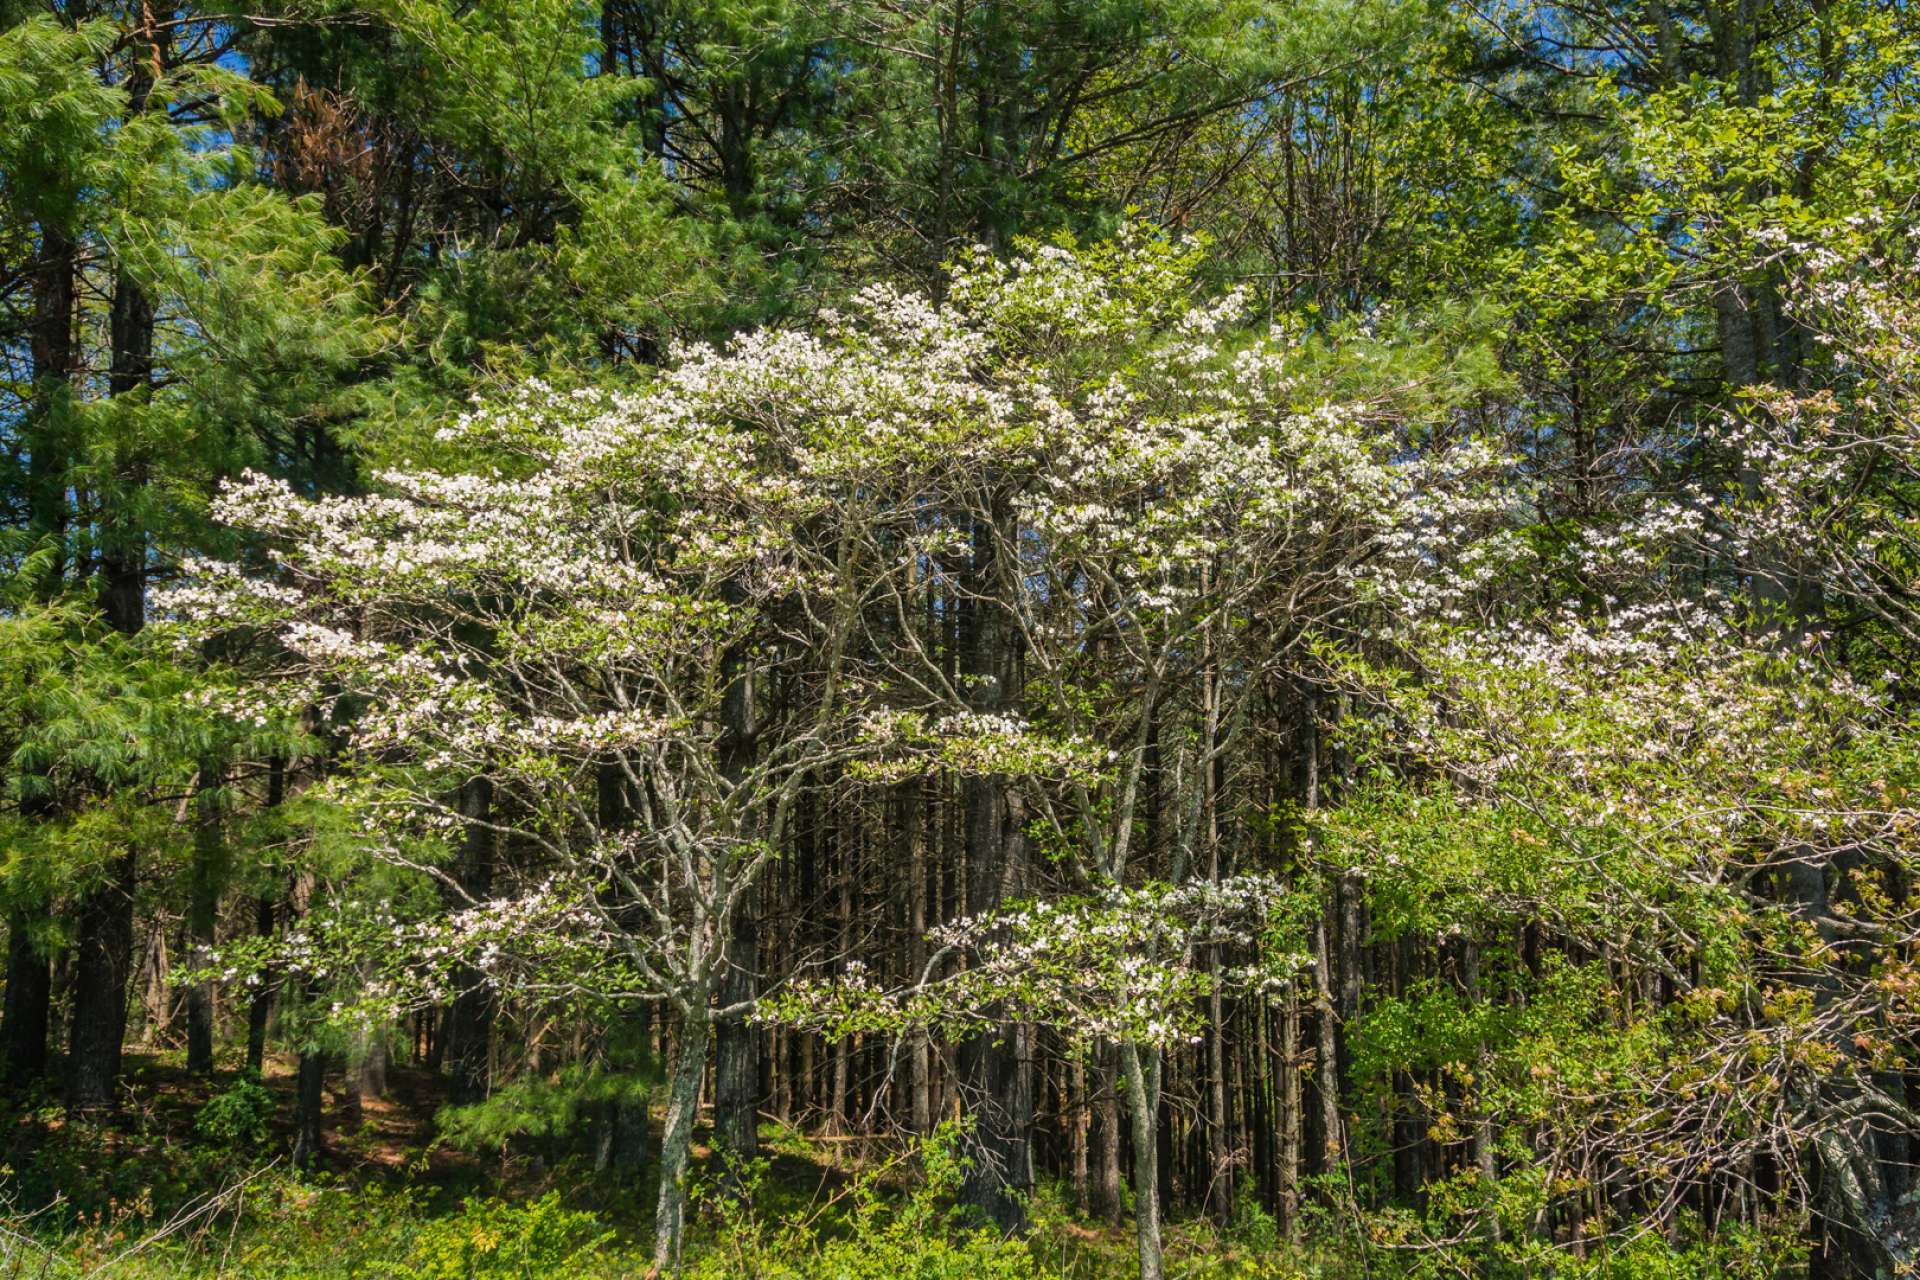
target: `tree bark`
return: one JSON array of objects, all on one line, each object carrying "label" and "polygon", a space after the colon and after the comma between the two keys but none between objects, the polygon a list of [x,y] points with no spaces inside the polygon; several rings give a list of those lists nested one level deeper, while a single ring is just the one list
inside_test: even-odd
[{"label": "tree bark", "polygon": [[77,354],[74,332],[77,247],[65,229],[52,223],[41,223],[41,246],[33,277],[33,329],[30,343],[34,404],[29,423],[27,493],[32,536],[49,540],[55,557],[41,595],[46,600],[57,591],[66,567],[65,538],[70,515],[67,474],[69,447],[64,424],[65,398],[71,394]]},{"label": "tree bark", "polygon": [[[724,1151],[728,1169],[734,1171],[757,1155],[759,1063],[759,1030],[743,1013],[716,1022],[715,1030],[714,1136],[718,1149]],[[722,985],[721,1001],[729,1005],[753,999],[755,992],[754,974],[758,959],[757,922],[737,918],[728,943],[728,973]]]},{"label": "tree bark", "polygon": [[1068,1119],[1071,1168],[1071,1184],[1076,1207],[1083,1213],[1089,1209],[1091,1196],[1090,1175],[1090,1137],[1092,1116],[1088,1088],[1088,1077],[1085,1047],[1074,1047],[1065,1090],[1065,1104],[1062,1109]]},{"label": "tree bark", "polygon": [[1280,1226],[1290,1240],[1297,1237],[1300,1203],[1299,1180],[1302,1139],[1301,1040],[1300,1000],[1297,991],[1289,987],[1282,1012],[1279,1099],[1279,1143],[1277,1185]]},{"label": "tree bark", "polygon": [[[961,1046],[958,1065],[974,1118],[963,1198],[1004,1233],[1015,1233],[1026,1228],[1026,1197],[1032,1189],[1031,1134],[1033,1103],[1030,1058],[1031,1027],[1018,1023],[996,1023],[991,1031],[973,1036]],[[999,803],[983,805],[969,814],[998,830],[999,858],[984,859],[969,906],[976,912],[994,909],[1004,900],[1013,868],[1024,854],[1019,812],[1004,804],[1004,796]],[[978,779],[984,788],[1000,793],[994,780]],[[992,850],[996,842],[986,841],[983,846]]]},{"label": "tree bark", "polygon": [[[311,1169],[324,1151],[322,1124],[324,1108],[324,1081],[328,1056],[317,1047],[307,1046],[301,1052],[296,1073],[295,1130],[291,1160],[296,1168]],[[308,999],[314,998],[314,992],[308,991]]]},{"label": "tree bark", "polygon": [[1339,1078],[1338,1037],[1332,996],[1333,982],[1325,917],[1316,924],[1314,959],[1316,970],[1315,997],[1318,1040],[1317,1084],[1322,1105],[1323,1173],[1339,1176],[1344,1170]]},{"label": "tree bark", "polygon": [[46,1071],[51,989],[51,964],[32,938],[30,913],[16,908],[8,917],[9,939],[7,979],[4,1013],[0,1013],[0,1042],[4,1043],[4,1062],[0,1064],[0,1081],[10,1088],[18,1088],[39,1078]]},{"label": "tree bark", "polygon": [[113,860],[107,881],[89,892],[81,907],[76,950],[68,1066],[68,1112],[76,1116],[103,1111],[113,1106],[119,1076],[126,1023],[126,1003],[133,944],[133,911],[137,866],[136,854],[128,850]]},{"label": "tree bark", "polygon": [[[1233,1197],[1233,1154],[1228,1114],[1223,1003],[1217,989],[1209,994],[1207,1048],[1207,1112],[1208,1204],[1216,1224],[1224,1226],[1231,1220]],[[1219,961],[1216,949],[1209,962],[1217,970]]]},{"label": "tree bark", "polygon": [[[271,974],[262,974],[249,1003],[248,1018],[247,1069],[255,1075],[261,1074],[264,1067],[264,1058],[277,981]],[[276,927],[276,915],[273,901],[265,896],[255,899],[255,925],[257,934],[263,938],[271,937]]]},{"label": "tree bark", "polygon": [[[196,807],[196,822],[189,878],[189,934],[192,951],[190,963],[195,971],[204,972],[214,942],[219,893],[225,878],[226,851],[221,797],[227,762],[221,757],[212,753],[201,762]],[[186,992],[187,1026],[187,1071],[197,1074],[211,1073],[214,1063],[215,1008],[213,983],[203,976],[191,984]]]},{"label": "tree bark", "polygon": [[[907,844],[907,976],[917,982],[927,963],[928,887],[927,851],[932,839],[932,806],[924,804],[920,782],[903,785],[898,820]],[[908,1048],[909,1066],[910,1124],[915,1135],[930,1135],[935,1124],[929,1037],[923,1032],[914,1034]],[[921,822],[922,810],[928,811],[924,828]]]},{"label": "tree bark", "polygon": [[1122,1189],[1122,1149],[1119,1098],[1121,1087],[1118,1051],[1110,1045],[1103,1045],[1100,1055],[1096,1110],[1099,1160],[1097,1208],[1100,1216],[1110,1224],[1119,1224],[1124,1212]]},{"label": "tree bark", "polygon": [[[1033,1104],[1027,1049],[1031,1030],[1018,1024],[1000,1023],[962,1043],[958,1066],[975,1120],[968,1144],[968,1170],[962,1198],[984,1218],[1009,1234],[1026,1227],[1025,1199],[1032,1186],[1030,1135]],[[965,603],[967,626],[962,641],[974,712],[997,715],[1013,703],[1012,690],[1017,687],[1017,667],[1001,606],[1006,568],[998,563],[999,548],[1011,542],[1012,506],[1003,494],[976,518],[972,557],[967,573],[973,591]],[[977,915],[997,909],[1021,885],[1025,855],[1024,812],[1005,777],[976,775],[963,781],[965,848],[969,863],[967,912]]]},{"label": "tree bark", "polygon": [[654,1266],[663,1271],[677,1268],[683,1243],[686,1184],[692,1133],[697,1114],[699,1092],[705,1070],[709,1027],[704,1018],[688,1017],[684,1022],[678,1052],[670,1080],[665,1126],[661,1139],[658,1198],[655,1221]]},{"label": "tree bark", "polygon": [[1157,1116],[1162,1066],[1159,1051],[1147,1051],[1148,1063],[1143,1064],[1141,1048],[1130,1043],[1119,1046],[1121,1070],[1127,1091],[1132,1128],[1136,1242],[1140,1280],[1165,1280],[1161,1235],[1160,1180],[1157,1133]]},{"label": "tree bark", "polygon": [[[76,1115],[110,1108],[118,1082],[126,1020],[127,985],[130,978],[137,854],[130,848],[114,858],[106,880],[89,892],[80,907],[70,1046],[68,1110]],[[144,627],[144,581],[147,547],[133,498],[147,483],[147,463],[142,451],[117,449],[112,461],[114,486],[121,491],[100,516],[100,609],[109,627],[123,635],[134,635]],[[135,281],[122,272],[115,277],[109,315],[108,392],[113,397],[133,395],[151,386],[154,319],[151,303]],[[129,84],[129,114],[145,111],[152,84],[141,59]],[[161,39],[149,30],[155,65],[163,62]]]},{"label": "tree bark", "polygon": [[[70,1039],[68,1110],[77,1115],[111,1107],[120,1069],[133,936],[133,904],[137,873],[137,854],[128,849],[114,858],[104,882],[92,889],[81,904]],[[109,626],[124,635],[135,635],[144,625],[145,540],[129,510],[115,508],[101,515],[100,607]],[[153,324],[152,308],[138,286],[124,275],[116,277],[109,318],[110,353],[108,388],[113,396],[132,394],[150,383]],[[146,482],[144,460],[136,452],[114,458],[115,484],[134,493]],[[130,109],[143,109],[143,100]]]},{"label": "tree bark", "polygon": [[[249,1004],[248,1021],[247,1069],[258,1077],[263,1071],[267,1037],[279,979],[272,973],[261,974]],[[286,766],[283,758],[276,756],[269,760],[265,806],[271,810],[285,802]],[[256,933],[263,939],[272,937],[277,927],[274,901],[263,895],[255,899],[254,909]]]}]

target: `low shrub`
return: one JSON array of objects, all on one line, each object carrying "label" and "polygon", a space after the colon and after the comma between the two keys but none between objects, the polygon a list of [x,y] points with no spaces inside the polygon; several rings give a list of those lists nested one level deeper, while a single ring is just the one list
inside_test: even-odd
[{"label": "low shrub", "polygon": [[203,1141],[233,1149],[245,1150],[258,1148],[267,1141],[276,1101],[256,1074],[242,1073],[227,1090],[213,1096],[201,1107],[194,1121],[195,1132]]},{"label": "low shrub", "polygon": [[410,1256],[390,1272],[395,1280],[529,1280],[577,1276],[586,1269],[591,1258],[615,1238],[592,1214],[566,1208],[555,1191],[517,1206],[497,1199],[467,1198],[458,1214],[424,1223],[416,1234]]}]

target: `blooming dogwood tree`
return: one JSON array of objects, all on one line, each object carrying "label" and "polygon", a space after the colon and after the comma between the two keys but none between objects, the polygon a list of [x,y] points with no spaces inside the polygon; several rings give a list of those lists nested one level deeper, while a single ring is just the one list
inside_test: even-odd
[{"label": "blooming dogwood tree", "polygon": [[[665,1001],[681,1027],[668,1095],[655,1249],[663,1265],[679,1252],[686,1160],[710,1027],[747,1012],[731,940],[806,791],[841,776],[875,784],[927,771],[965,778],[989,819],[981,840],[1026,841],[1030,829],[1063,855],[1080,892],[1112,893],[1124,886],[1147,741],[1156,723],[1197,725],[1180,767],[1196,787],[1230,739],[1250,688],[1324,618],[1387,597],[1442,609],[1474,585],[1457,548],[1480,542],[1504,499],[1484,482],[1497,459],[1481,444],[1412,451],[1391,404],[1324,404],[1293,370],[1286,333],[1225,340],[1241,303],[1191,304],[1191,255],[1138,236],[1087,256],[1045,246],[1007,264],[979,254],[954,269],[947,304],[876,287],[806,331],[765,331],[682,353],[671,371],[636,393],[527,386],[441,432],[471,469],[384,473],[370,496],[309,500],[256,475],[229,488],[217,514],[270,548],[263,572],[205,562],[168,599],[187,636],[246,629],[283,651],[279,698],[327,713],[349,733],[356,802],[376,854],[441,876],[458,906],[445,922],[393,926],[393,956],[461,965],[528,994]],[[1000,648],[962,672],[930,652],[913,623],[932,592],[965,609]],[[417,855],[422,838],[478,834],[508,851],[506,875],[483,894]],[[1154,1066],[1128,1056],[1137,1125],[1151,1125]],[[445,983],[394,980],[379,989],[396,999],[446,995]],[[1157,1229],[1148,1203],[1141,1256],[1157,1275]],[[1203,873],[1190,855],[1168,873],[1176,884]],[[1183,801],[1188,847],[1201,805]],[[1131,1052],[1155,1038],[1113,1033]]]},{"label": "blooming dogwood tree", "polygon": [[[719,1003],[729,931],[785,833],[803,788],[874,747],[859,727],[882,687],[849,648],[871,611],[920,555],[909,507],[892,508],[869,437],[926,412],[960,415],[981,397],[963,370],[967,344],[935,331],[925,310],[874,303],[884,337],[757,334],[728,351],[689,352],[678,370],[646,395],[560,394],[539,386],[467,416],[444,436],[495,461],[486,472],[387,473],[373,497],[308,501],[255,476],[228,491],[219,514],[272,546],[272,572],[252,576],[209,564],[169,602],[198,629],[241,628],[269,633],[288,655],[280,690],[294,704],[319,703],[350,728],[368,840],[386,858],[411,862],[419,835],[482,828],[511,848],[514,877],[502,901],[472,903],[431,950],[474,954],[540,992],[667,1001],[682,1022],[664,1139],[657,1247],[664,1263],[678,1251],[685,1162],[710,1024],[737,1011]],[[504,920],[539,933],[562,929],[590,940],[563,953],[606,962],[530,971]],[[478,810],[459,801],[464,779],[486,778],[493,801]],[[877,346],[920,344],[922,359],[899,364]],[[895,481],[911,486],[911,467],[887,454]]]},{"label": "blooming dogwood tree", "polygon": [[[1783,1202],[1811,1215],[1862,1275],[1912,1266],[1914,1217],[1900,1145],[1920,1123],[1903,1080],[1916,1038],[1910,955],[1920,936],[1909,888],[1920,866],[1914,842],[1912,719],[1897,696],[1903,673],[1887,661],[1915,640],[1909,493],[1916,472],[1912,274],[1889,268],[1913,250],[1871,217],[1811,241],[1775,231],[1758,246],[1796,279],[1787,305],[1850,377],[1816,392],[1752,385],[1704,442],[1739,476],[1731,491],[1650,492],[1611,525],[1584,528],[1564,552],[1593,605],[1511,610],[1495,621],[1405,627],[1387,670],[1349,654],[1338,666],[1381,710],[1358,747],[1381,767],[1375,788],[1321,822],[1329,858],[1369,883],[1375,927],[1387,936],[1477,937],[1543,926],[1583,948],[1525,1018],[1504,1019],[1442,999],[1383,1001],[1373,1016],[1378,1044],[1451,1043],[1460,1057],[1443,1060],[1488,1148],[1496,1118],[1535,1124],[1535,1160],[1553,1173],[1539,1186],[1451,1190],[1437,1219],[1408,1230],[1417,1242],[1476,1219],[1491,1238],[1523,1236],[1549,1212],[1556,1177],[1575,1187],[1609,1169],[1616,1201],[1637,1195],[1668,1219],[1692,1196],[1755,1194],[1761,1168]],[[1666,996],[1655,1001],[1614,975],[1632,972]]]}]

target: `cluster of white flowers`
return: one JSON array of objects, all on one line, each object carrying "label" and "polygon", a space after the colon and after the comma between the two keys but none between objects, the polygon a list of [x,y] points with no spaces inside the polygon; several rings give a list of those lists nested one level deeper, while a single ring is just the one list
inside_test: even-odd
[{"label": "cluster of white flowers", "polygon": [[[1196,1039],[1201,998],[1227,985],[1268,997],[1283,993],[1307,964],[1303,942],[1283,925],[1295,895],[1269,876],[1244,876],[1213,882],[1113,887],[1098,895],[1061,900],[1038,900],[955,920],[930,932],[934,944],[966,961],[935,979],[890,986],[863,966],[794,984],[763,1011],[762,1017],[841,1032],[866,1027],[897,1033],[912,1027],[965,1026],[983,1009],[997,1008],[1076,1036],[1162,1046]],[[1224,947],[1245,959],[1225,966],[1200,963],[1202,947]]]},{"label": "cluster of white flowers", "polygon": [[1097,781],[1110,761],[1110,754],[1089,740],[1045,734],[1017,714],[960,711],[933,718],[914,712],[870,713],[862,719],[861,738],[874,749],[871,757],[855,763],[854,775],[871,780],[897,780],[932,768],[964,776],[996,775],[1020,778]]}]

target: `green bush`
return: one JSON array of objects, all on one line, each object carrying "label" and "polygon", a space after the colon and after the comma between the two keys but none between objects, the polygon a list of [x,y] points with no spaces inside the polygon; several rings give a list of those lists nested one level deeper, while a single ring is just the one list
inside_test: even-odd
[{"label": "green bush", "polygon": [[957,1128],[949,1123],[917,1150],[923,1179],[906,1194],[888,1194],[886,1176],[899,1171],[899,1164],[881,1166],[859,1174],[840,1200],[845,1212],[837,1218],[820,1214],[772,1227],[752,1212],[753,1192],[764,1174],[764,1163],[748,1175],[745,1195],[708,1194],[701,1198],[713,1208],[717,1229],[713,1242],[691,1261],[689,1280],[733,1280],[746,1275],[761,1280],[1038,1280],[1047,1274],[1025,1240],[1003,1238],[998,1232],[972,1227],[952,1201],[966,1168],[956,1151]]},{"label": "green bush", "polygon": [[1281,1236],[1278,1222],[1261,1201],[1251,1179],[1241,1181],[1236,1194],[1231,1225],[1228,1233],[1232,1242],[1248,1252],[1259,1254],[1272,1253],[1280,1248]]},{"label": "green bush", "polygon": [[1682,1219],[1677,1243],[1651,1233],[1598,1247],[1588,1257],[1563,1268],[1570,1280],[1776,1280],[1784,1276],[1805,1274],[1805,1236],[1798,1229],[1762,1231],[1743,1224],[1723,1224],[1710,1231],[1695,1219]]},{"label": "green bush", "polygon": [[497,1199],[467,1199],[458,1215],[422,1223],[409,1258],[391,1272],[396,1280],[534,1280],[575,1275],[584,1269],[588,1259],[614,1238],[591,1213],[565,1209],[556,1191],[517,1207]]},{"label": "green bush", "polygon": [[195,1117],[195,1132],[201,1139],[214,1144],[235,1149],[256,1148],[265,1142],[269,1134],[269,1122],[274,1109],[274,1100],[257,1075],[244,1073],[227,1089],[209,1099]]}]

